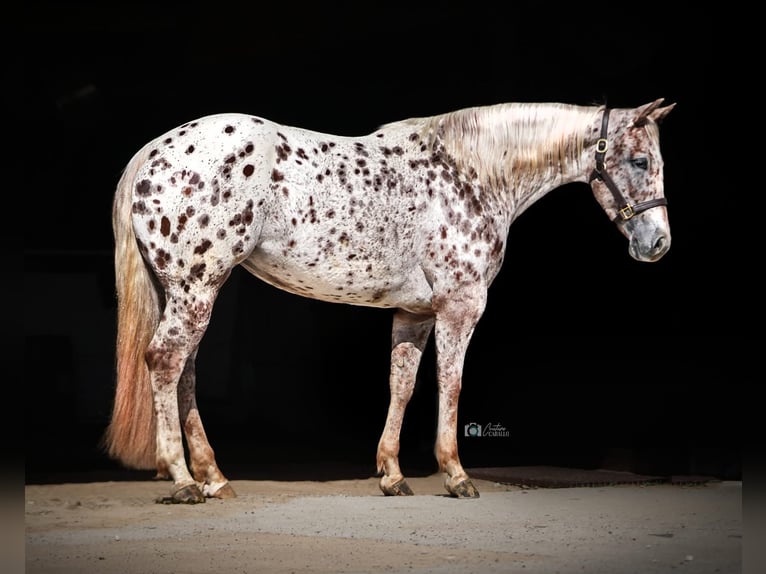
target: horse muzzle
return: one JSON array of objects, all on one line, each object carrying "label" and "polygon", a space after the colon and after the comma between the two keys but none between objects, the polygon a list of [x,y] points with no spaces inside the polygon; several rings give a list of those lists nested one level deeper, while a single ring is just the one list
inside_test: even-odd
[{"label": "horse muzzle", "polygon": [[656,262],[666,254],[670,248],[671,242],[671,236],[669,230],[665,227],[656,225],[651,221],[639,222],[631,226],[632,221],[626,223],[629,239],[629,253],[635,260],[645,262]]}]

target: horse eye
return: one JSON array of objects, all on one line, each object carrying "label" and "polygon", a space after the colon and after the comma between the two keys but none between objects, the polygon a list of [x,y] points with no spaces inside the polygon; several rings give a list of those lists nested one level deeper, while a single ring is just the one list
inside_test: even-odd
[{"label": "horse eye", "polygon": [[648,162],[647,158],[643,157],[638,157],[640,158],[635,158],[631,160],[632,165],[637,168],[639,169],[646,170],[648,167]]}]

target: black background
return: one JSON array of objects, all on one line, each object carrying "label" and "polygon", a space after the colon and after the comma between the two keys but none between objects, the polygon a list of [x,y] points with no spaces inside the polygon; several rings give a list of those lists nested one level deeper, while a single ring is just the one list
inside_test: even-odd
[{"label": "black background", "polygon": [[[508,101],[544,101],[634,107],[661,97],[678,105],[660,127],[673,245],[665,259],[650,265],[630,259],[626,241],[603,214],[584,183],[559,188],[535,204],[512,226],[504,269],[490,290],[489,303],[466,358],[459,424],[496,422],[510,430],[508,438],[459,440],[464,466],[543,464],[614,468],[653,473],[699,473],[738,478],[742,449],[755,443],[759,410],[753,389],[763,382],[761,328],[764,318],[759,184],[738,185],[736,170],[751,160],[727,130],[738,104],[736,74],[729,65],[725,15],[703,11],[676,16],[638,4],[579,5],[565,9],[534,3],[200,3],[181,4],[58,3],[30,10],[28,36],[35,49],[24,53],[23,138],[29,138],[23,203],[25,291],[26,473],[28,482],[122,471],[97,448],[107,422],[113,386],[114,300],[111,223],[111,197],[122,168],[144,142],[182,123],[207,114],[232,111],[256,114],[286,124],[341,135],[362,135],[389,121]],[[223,471],[233,478],[255,476],[274,462],[318,478],[324,462],[336,461],[371,473],[387,406],[391,315],[388,311],[315,302],[284,294],[237,270],[222,292],[198,359],[199,408]],[[412,470],[433,471],[436,398],[433,346],[427,350],[402,434],[402,459]]]}]

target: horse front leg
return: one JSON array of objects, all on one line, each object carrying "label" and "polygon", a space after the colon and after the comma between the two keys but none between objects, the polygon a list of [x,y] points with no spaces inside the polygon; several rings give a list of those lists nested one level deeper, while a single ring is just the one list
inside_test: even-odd
[{"label": "horse front leg", "polygon": [[379,485],[385,495],[409,495],[413,494],[400,469],[398,458],[400,446],[400,433],[406,407],[413,393],[416,377],[422,354],[434,324],[434,316],[418,316],[402,310],[395,312],[393,321],[390,381],[390,402],[384,429],[379,442],[377,453],[377,469],[381,477]]},{"label": "horse front leg", "polygon": [[179,414],[189,450],[191,473],[195,480],[203,486],[203,494],[207,497],[226,499],[237,497],[235,492],[217,465],[214,452],[207,438],[196,402],[196,385],[195,362],[198,349],[195,349],[187,360],[179,382],[178,395]]},{"label": "horse front leg", "polygon": [[486,290],[473,288],[447,298],[435,298],[434,307],[436,311],[435,337],[437,357],[438,399],[438,422],[435,453],[441,472],[446,473],[445,488],[452,496],[460,498],[478,498],[479,494],[462,466],[458,456],[457,435],[458,405],[465,355],[476,325],[482,314],[486,303]]}]

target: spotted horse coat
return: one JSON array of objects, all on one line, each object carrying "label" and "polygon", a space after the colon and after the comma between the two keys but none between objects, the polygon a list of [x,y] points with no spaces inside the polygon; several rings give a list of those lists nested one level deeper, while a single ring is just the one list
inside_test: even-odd
[{"label": "spotted horse coat", "polygon": [[[389,410],[376,455],[381,489],[387,495],[412,494],[398,463],[400,429],[422,354],[431,333],[435,335],[439,405],[435,454],[449,493],[457,498],[479,496],[459,460],[456,438],[458,403],[465,354],[475,327],[484,311],[489,287],[502,266],[510,224],[528,207],[551,190],[571,182],[590,182],[596,200],[628,239],[630,255],[641,261],[657,261],[670,246],[657,125],[676,104],[661,107],[661,99],[631,110],[561,104],[500,104],[391,123],[359,138],[331,135],[283,125],[247,114],[216,114],[181,125],[145,145],[129,162],[117,186],[113,209],[118,310],[117,383],[112,417],[103,441],[108,453],[128,467],[153,468],[174,482],[170,494],[161,501],[197,503],[208,497],[228,498],[236,495],[220,469],[205,433],[195,399],[195,358],[221,287],[237,264],[278,289],[323,301],[393,309]],[[183,435],[189,448],[189,467],[184,456]]]}]

